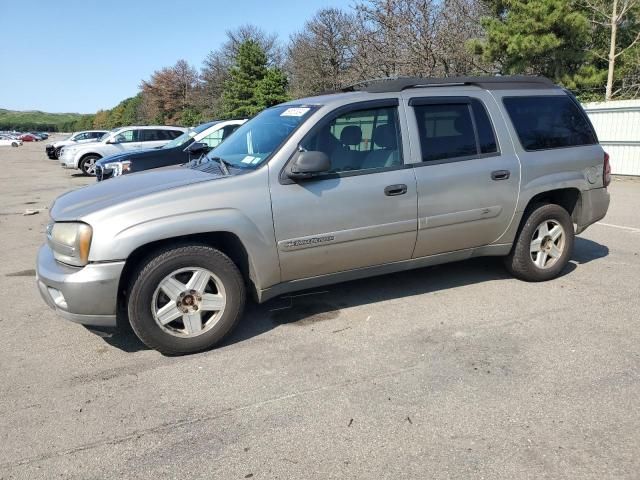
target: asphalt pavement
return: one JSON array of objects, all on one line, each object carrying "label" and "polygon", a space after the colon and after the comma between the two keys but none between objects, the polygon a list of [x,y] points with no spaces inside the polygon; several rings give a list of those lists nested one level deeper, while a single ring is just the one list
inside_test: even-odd
[{"label": "asphalt pavement", "polygon": [[48,220],[47,208],[58,194],[93,182],[45,158],[44,142],[0,150],[0,475],[0,479],[77,478],[276,479],[410,478],[439,479],[640,479],[640,180],[615,178],[610,188],[613,200],[607,217],[577,237],[573,259],[561,277],[548,283],[530,284],[510,278],[497,258],[478,259],[332,286],[298,297],[250,306],[239,328],[221,348],[190,356],[168,358],[144,347],[130,332],[103,337],[58,317],[42,302],[35,286],[34,260]]}]

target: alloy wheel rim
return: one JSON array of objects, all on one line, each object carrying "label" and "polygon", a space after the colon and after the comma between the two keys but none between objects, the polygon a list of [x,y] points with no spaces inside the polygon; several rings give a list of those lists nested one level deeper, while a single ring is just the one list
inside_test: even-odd
[{"label": "alloy wheel rim", "polygon": [[565,250],[566,237],[564,229],[558,221],[550,219],[540,223],[534,232],[530,244],[530,257],[536,267],[542,269],[548,269],[554,266],[559,260]]},{"label": "alloy wheel rim", "polygon": [[96,159],[92,158],[87,160],[86,160],[84,164],[85,172],[88,174],[93,174],[95,173],[95,169]]},{"label": "alloy wheel rim", "polygon": [[175,271],[165,277],[158,285],[152,297],[151,308],[153,317],[157,325],[166,333],[182,338],[196,337],[205,333],[213,328],[219,321],[224,311],[226,304],[226,293],[223,285],[219,278],[209,270],[198,267],[187,267]]}]

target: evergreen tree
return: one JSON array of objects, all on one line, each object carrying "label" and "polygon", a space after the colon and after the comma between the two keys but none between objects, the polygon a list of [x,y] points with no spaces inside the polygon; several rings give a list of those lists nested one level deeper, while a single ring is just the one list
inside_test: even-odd
[{"label": "evergreen tree", "polygon": [[268,69],[264,77],[258,82],[256,92],[256,98],[260,109],[266,108],[289,100],[287,93],[288,82],[285,73],[279,68],[273,67]]},{"label": "evergreen tree", "polygon": [[223,104],[223,116],[231,118],[253,116],[261,110],[261,105],[258,96],[258,86],[260,81],[264,79],[267,74],[267,55],[257,42],[253,40],[246,40],[239,45],[235,65],[230,68],[229,77],[225,83],[222,96]]},{"label": "evergreen tree", "polygon": [[589,21],[584,12],[577,8],[577,3],[573,0],[485,0],[492,16],[485,17],[482,22],[485,29],[484,38],[470,42],[475,53],[481,55],[484,60],[495,64],[501,74],[536,74],[546,76],[559,83],[568,84],[579,82],[592,82],[599,72],[589,69],[585,69],[590,59],[589,47],[591,31]]}]

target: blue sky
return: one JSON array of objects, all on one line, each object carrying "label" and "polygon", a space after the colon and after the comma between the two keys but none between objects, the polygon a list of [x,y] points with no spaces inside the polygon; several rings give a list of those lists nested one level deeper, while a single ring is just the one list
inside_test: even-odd
[{"label": "blue sky", "polygon": [[79,0],[32,0],[26,6],[23,2],[2,0],[0,26],[0,108],[57,112],[73,112],[90,113],[115,106],[122,99],[136,94],[141,80],[149,77],[154,70],[171,65],[181,57],[199,68],[207,53],[219,47],[225,40],[225,31],[250,22],[270,32],[277,33],[282,41],[286,41],[290,34],[301,29],[305,21],[321,8],[329,6],[348,7],[350,0],[189,0],[185,1],[147,0],[109,1]]}]

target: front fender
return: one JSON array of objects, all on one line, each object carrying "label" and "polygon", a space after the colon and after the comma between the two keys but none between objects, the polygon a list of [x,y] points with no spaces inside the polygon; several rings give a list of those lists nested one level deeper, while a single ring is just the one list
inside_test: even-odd
[{"label": "front fender", "polygon": [[266,288],[280,281],[280,270],[272,219],[269,191],[266,187],[266,168],[263,172],[255,172],[234,178],[225,178],[157,192],[105,209],[101,209],[83,219],[93,227],[93,238],[90,250],[89,261],[96,262],[125,260],[136,250],[154,242],[191,235],[224,232],[233,234],[239,238],[248,254],[252,278],[258,288]]}]

